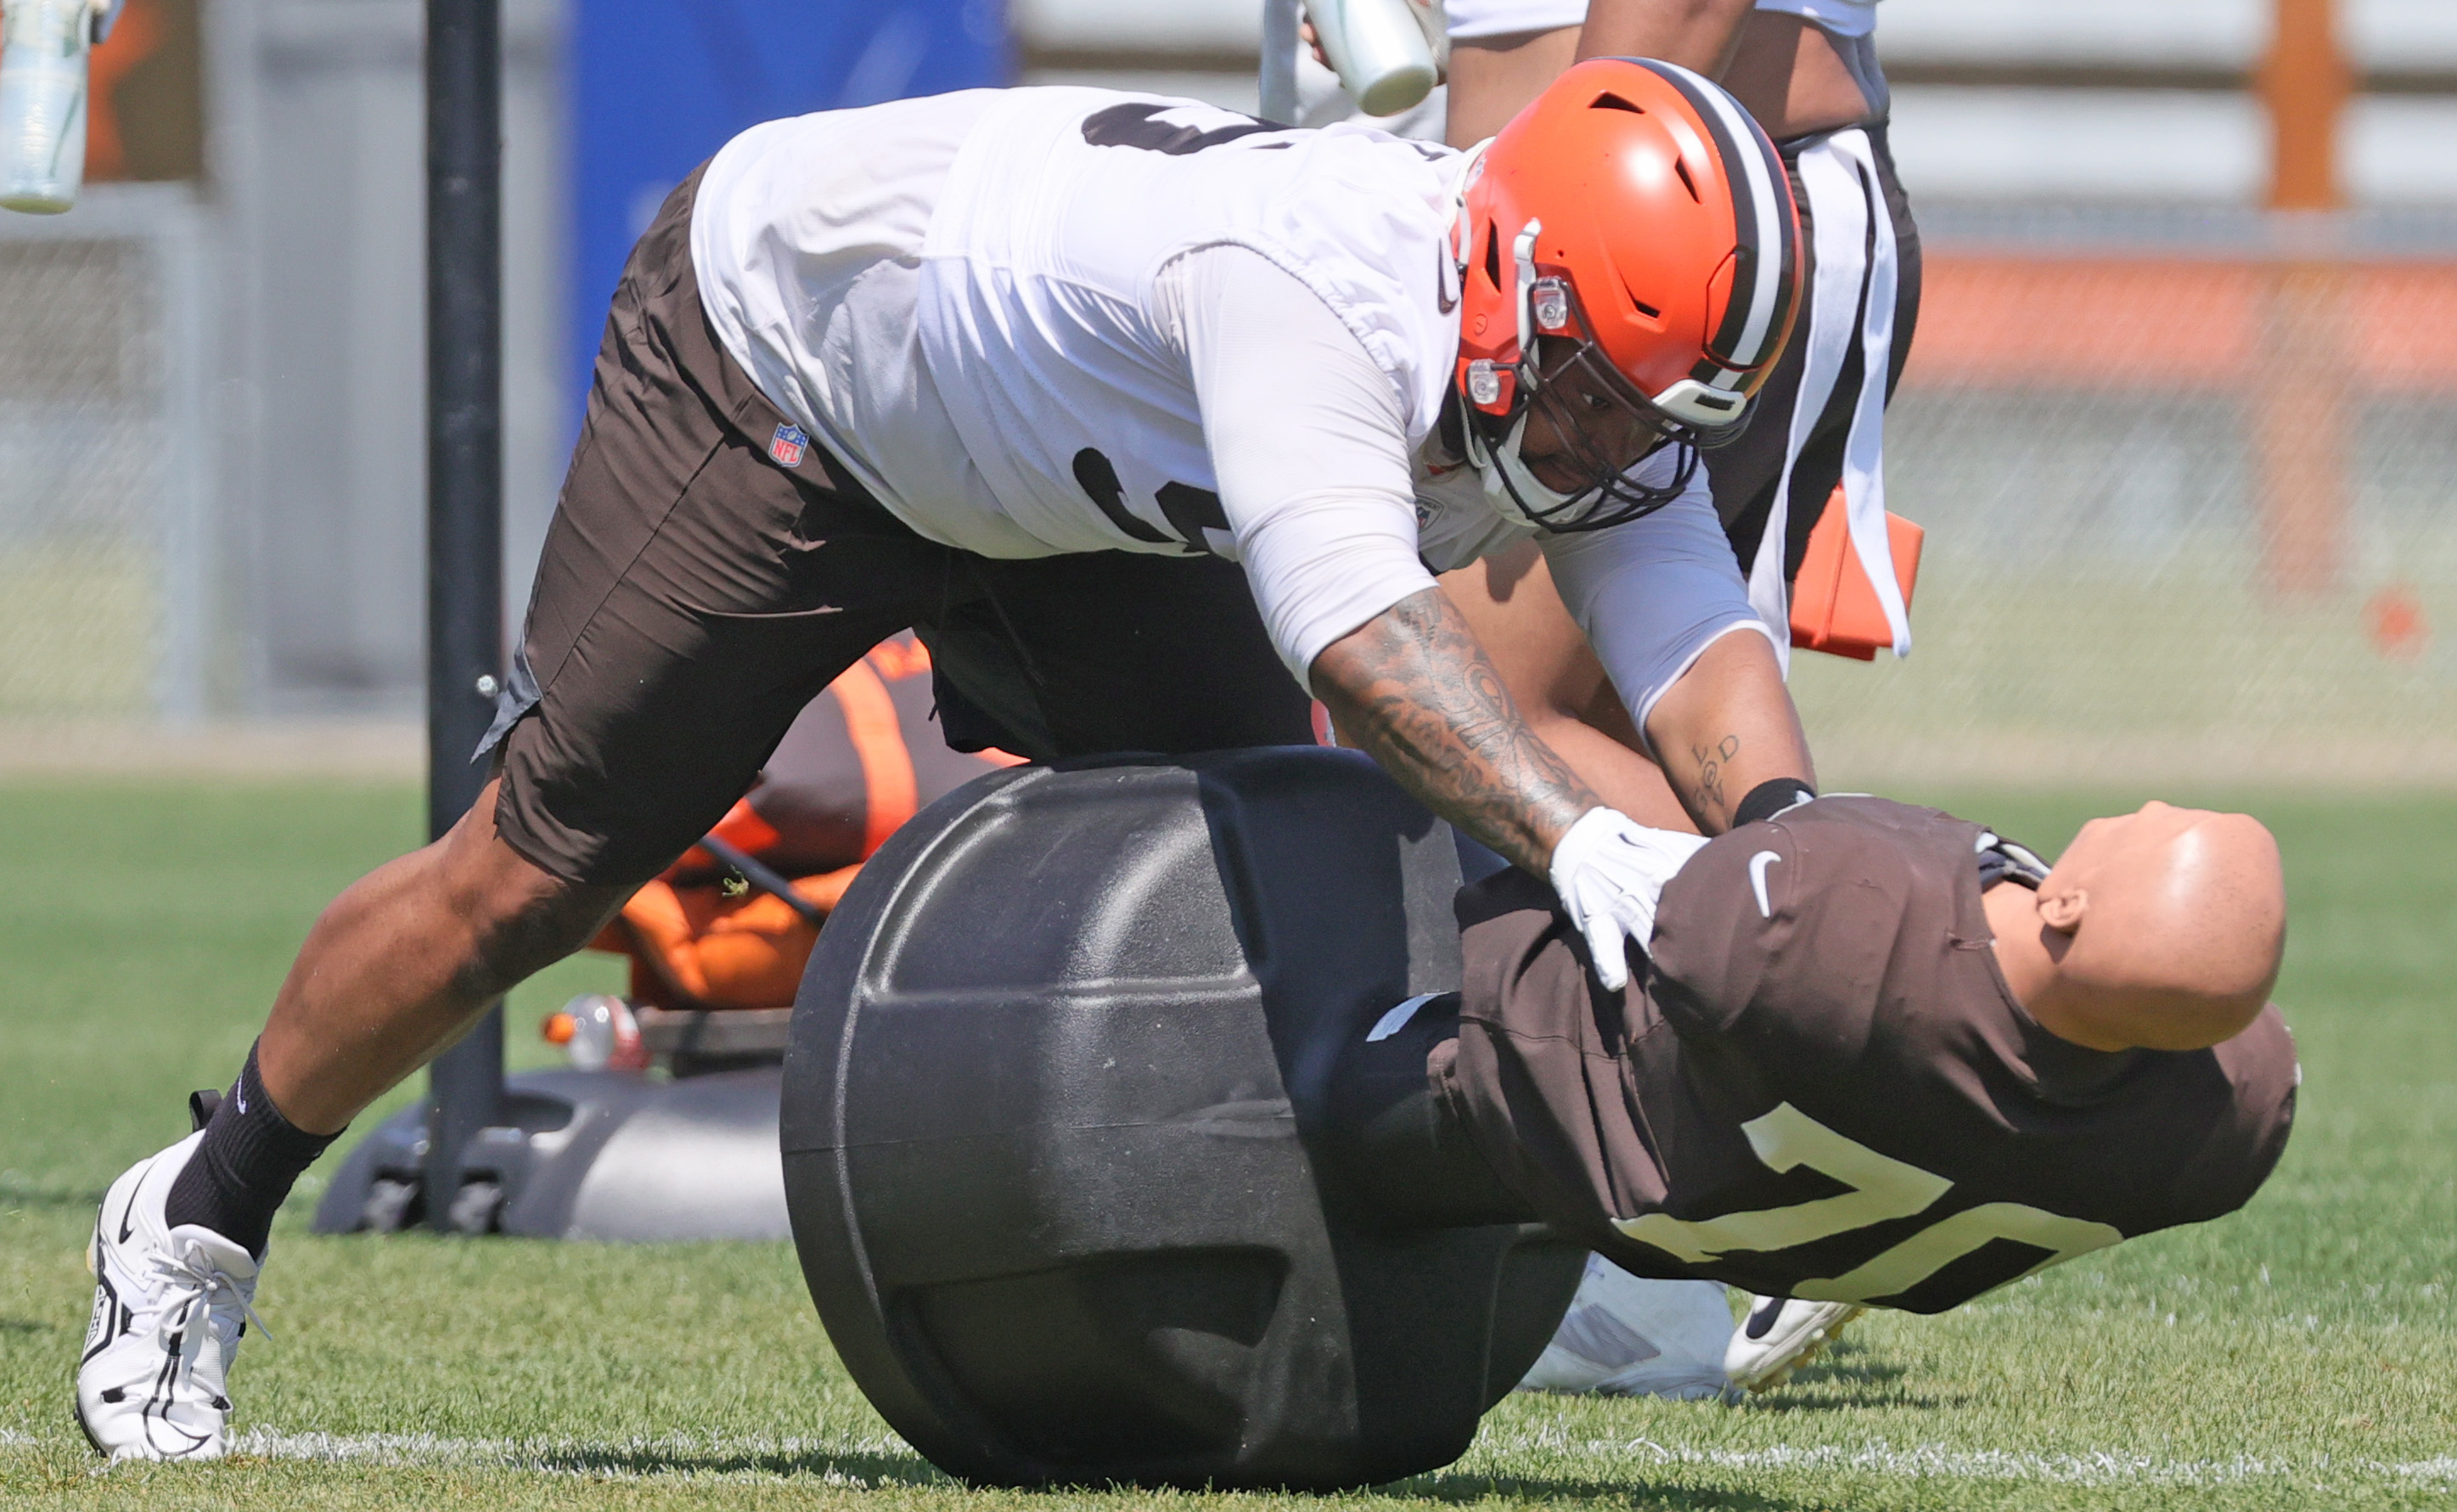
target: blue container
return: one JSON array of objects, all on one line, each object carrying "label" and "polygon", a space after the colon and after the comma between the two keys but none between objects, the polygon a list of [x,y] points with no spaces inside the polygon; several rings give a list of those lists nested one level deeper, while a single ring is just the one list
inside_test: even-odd
[{"label": "blue container", "polygon": [[572,205],[568,275],[569,430],[575,434],[609,300],[630,248],[671,189],[736,133],[766,119],[1007,82],[1011,69],[1003,0],[575,0],[570,35]]}]

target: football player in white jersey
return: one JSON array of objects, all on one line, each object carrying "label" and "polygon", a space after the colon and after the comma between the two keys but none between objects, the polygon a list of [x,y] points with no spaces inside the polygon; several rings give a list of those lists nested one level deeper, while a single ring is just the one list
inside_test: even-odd
[{"label": "football player in white jersey", "polygon": [[[1448,139],[1468,144],[1495,131],[1577,57],[1627,53],[1673,60],[1724,81],[1778,143],[1802,213],[1807,278],[1800,331],[1768,382],[1757,424],[1705,459],[1718,510],[1769,631],[1788,640],[1788,583],[1839,482],[1870,582],[1892,585],[1886,558],[1881,465],[1884,406],[1909,349],[1920,285],[1920,245],[1887,142],[1888,89],[1874,52],[1875,0],[1449,0]],[[1649,822],[1675,828],[1711,807],[1723,753],[1710,749],[1654,751],[1672,759],[1659,770],[1613,696],[1610,681],[1556,595],[1542,557],[1525,549],[1483,560],[1443,579],[1535,727],[1610,803]],[[1649,1336],[1642,1348],[1602,1358],[1559,1342],[1529,1380],[1553,1389],[1710,1394],[1720,1376],[1750,1391],[1781,1385],[1861,1311],[1853,1305],[1753,1297],[1726,1350],[1714,1359],[1666,1341],[1701,1336],[1716,1303],[1698,1284],[1614,1279],[1582,1288],[1563,1340]],[[1583,1314],[1613,1309],[1621,1329],[1579,1328]],[[1896,650],[1910,648],[1899,601],[1892,605]],[[1668,1367],[1674,1358],[1693,1361],[1685,1376]]]},{"label": "football player in white jersey", "polygon": [[911,626],[929,644],[949,743],[1052,759],[1116,750],[1180,751],[1311,739],[1309,691],[1403,784],[1470,835],[1557,887],[1608,982],[1623,981],[1661,880],[1685,854],[1610,808],[1534,733],[1433,573],[1533,540],[1643,731],[1676,749],[1730,740],[1778,807],[1811,778],[1771,642],[1747,602],[1698,469],[1698,447],[1736,428],[1786,339],[1797,295],[1797,220],[1773,146],[1722,89],[1671,65],[1602,59],[1571,71],[1480,155],[1347,127],[1298,133],[1184,101],[1078,89],[974,92],[770,123],[740,135],[674,193],[626,267],[518,654],[486,742],[496,777],[449,835],[353,885],[318,920],[235,1087],[196,1134],[134,1168],[108,1194],[93,1235],[98,1295],[76,1389],[79,1421],[112,1456],[211,1459],[228,1444],[227,1375],[281,1197],[354,1115],[454,1038],[508,985],[567,953],[724,815],[810,698],[883,636]]}]

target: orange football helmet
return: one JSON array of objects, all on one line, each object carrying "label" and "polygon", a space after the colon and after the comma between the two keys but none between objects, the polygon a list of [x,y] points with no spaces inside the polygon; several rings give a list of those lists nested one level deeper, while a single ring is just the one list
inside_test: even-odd
[{"label": "orange football helmet", "polygon": [[[1787,338],[1799,298],[1799,228],[1785,168],[1765,135],[1728,93],[1691,71],[1656,60],[1596,58],[1573,66],[1508,124],[1467,169],[1455,238],[1463,322],[1456,377],[1470,456],[1527,522],[1554,530],[1602,528],[1652,511],[1678,497],[1697,466],[1696,447],[1734,436]],[[1535,479],[1516,453],[1529,412],[1541,408],[1569,449],[1556,463],[1578,473],[1581,489],[1566,496]],[[1672,484],[1641,485],[1625,475],[1636,462],[1668,442],[1684,451]],[[1643,438],[1634,457],[1596,441],[1599,430],[1633,433]],[[1596,422],[1603,410],[1618,411],[1608,428]]]}]

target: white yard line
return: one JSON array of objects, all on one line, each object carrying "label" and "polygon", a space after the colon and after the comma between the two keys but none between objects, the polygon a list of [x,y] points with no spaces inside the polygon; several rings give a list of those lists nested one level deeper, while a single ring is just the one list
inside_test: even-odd
[{"label": "white yard line", "polygon": [[[497,1469],[621,1480],[668,1477],[811,1481],[865,1489],[872,1481],[838,1469],[830,1460],[882,1456],[903,1459],[913,1453],[899,1439],[885,1437],[848,1441],[785,1438],[642,1437],[620,1440],[456,1439],[428,1434],[350,1435],[256,1428],[240,1433],[231,1451],[236,1455],[282,1460],[396,1467]],[[37,1447],[46,1440],[18,1430],[0,1428],[0,1451]],[[811,1460],[811,1468],[771,1468],[754,1461]]]},{"label": "white yard line", "polygon": [[1877,1440],[1859,1445],[1777,1446],[1745,1450],[1704,1448],[1645,1440],[1573,1441],[1564,1434],[1501,1436],[1479,1443],[1473,1456],[1478,1467],[1507,1477],[1494,1460],[1522,1449],[1577,1456],[1606,1473],[1618,1463],[1638,1474],[1652,1466],[1678,1464],[1737,1470],[1836,1470],[1912,1480],[2042,1481],[2081,1484],[2218,1484],[2270,1481],[2317,1483],[2390,1480],[2431,1485],[2457,1486],[2457,1456],[2415,1461],[2392,1461],[2327,1456],[2270,1460],[2245,1456],[2225,1460],[2178,1460],[2104,1451],[2060,1454],[1954,1450],[1930,1444],[1899,1449]]},{"label": "white yard line", "polygon": [[[889,1438],[844,1441],[786,1438],[643,1437],[618,1440],[450,1439],[423,1434],[341,1435],[322,1433],[287,1433],[259,1427],[240,1434],[233,1452],[279,1460],[400,1466],[412,1465],[506,1469],[612,1479],[679,1476],[701,1478],[809,1479],[829,1484],[866,1487],[870,1481],[826,1462],[836,1458],[911,1455],[902,1440]],[[807,1459],[816,1464],[808,1471],[724,1461],[791,1460]]]},{"label": "white yard line", "polygon": [[[2440,1489],[2457,1488],[2457,1456],[2405,1462],[2325,1456],[2293,1460],[2178,1460],[2109,1452],[2055,1454],[1952,1450],[1930,1444],[1898,1449],[1878,1440],[1855,1447],[1779,1445],[1750,1450],[1716,1449],[1644,1440],[1572,1441],[1566,1435],[1538,1434],[1492,1438],[1479,1444],[1469,1463],[1441,1474],[1474,1479],[1488,1474],[1513,1480],[1518,1472],[1494,1460],[1518,1450],[1577,1455],[1581,1473],[1643,1480],[1647,1471],[1671,1464],[1743,1471],[1834,1471],[1911,1480],[2117,1484],[2211,1485],[2268,1481],[2309,1486],[2388,1481]],[[452,1439],[423,1434],[343,1435],[258,1428],[240,1434],[235,1453],[283,1460],[392,1466],[450,1466],[623,1479],[676,1476],[699,1478],[813,1479],[824,1483],[866,1487],[868,1480],[835,1467],[800,1472],[725,1462],[909,1455],[901,1440],[884,1437],[849,1442],[811,1439],[647,1437],[620,1440]],[[0,1449],[30,1448],[43,1440],[21,1431],[0,1428]]]}]

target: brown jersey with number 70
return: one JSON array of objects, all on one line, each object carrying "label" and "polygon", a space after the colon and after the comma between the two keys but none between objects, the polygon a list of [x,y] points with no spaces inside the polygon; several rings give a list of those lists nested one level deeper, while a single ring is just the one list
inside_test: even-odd
[{"label": "brown jersey with number 70", "polygon": [[1619,995],[1595,984],[1580,937],[1540,884],[1511,871],[1460,894],[1466,969],[1458,1038],[1434,1052],[1436,1085],[1503,1179],[1546,1219],[1639,1274],[1710,1277],[1766,1294],[1938,1312],[2046,1266],[2164,1227],[2214,1218],[2243,1206],[2276,1165],[2288,1135],[2299,1074],[2290,1035],[2274,1005],[2237,1037],[2207,1050],[2099,1052],[2050,1035],[2018,1005],[1998,971],[1980,898],[1991,835],[1951,816],[1872,797],[1822,798],[1714,839],[1665,888],[1647,969]]}]

